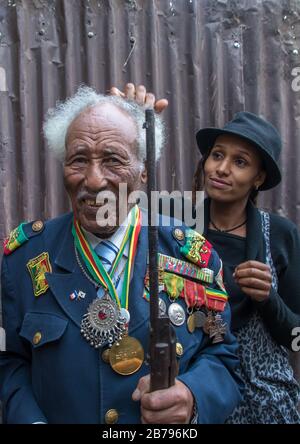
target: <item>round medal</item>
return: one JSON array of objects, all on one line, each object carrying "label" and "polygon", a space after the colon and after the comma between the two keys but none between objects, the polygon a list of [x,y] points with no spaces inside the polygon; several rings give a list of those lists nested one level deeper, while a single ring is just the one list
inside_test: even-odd
[{"label": "round medal", "polygon": [[195,322],[195,326],[196,328],[200,328],[203,327],[207,318],[207,315],[202,311],[196,311],[194,312]]},{"label": "round medal", "polygon": [[110,350],[109,356],[110,364],[114,371],[122,375],[130,375],[138,371],[142,365],[144,360],[144,352],[143,348],[141,344],[138,340],[130,336],[126,336],[120,341],[119,345],[114,344]]},{"label": "round medal", "polygon": [[121,316],[124,321],[125,324],[128,324],[130,320],[130,314],[128,310],[124,308],[121,308],[120,311]]},{"label": "round medal", "polygon": [[168,315],[172,323],[176,326],[180,326],[185,322],[186,316],[184,310],[181,305],[180,305],[177,303],[171,303],[168,309]]},{"label": "round medal", "polygon": [[107,343],[111,346],[116,341],[121,339],[126,329],[124,319],[121,314],[121,312],[115,302],[109,297],[108,293],[106,293],[101,299],[97,298],[89,305],[87,313],[83,317],[81,324],[81,332],[90,345],[96,348],[96,349]]},{"label": "round medal", "polygon": [[159,298],[159,316],[164,316],[166,313],[166,305],[165,301],[161,298]]},{"label": "round medal", "polygon": [[195,313],[192,313],[188,318],[187,323],[187,327],[189,332],[192,333],[194,332],[195,328]]}]

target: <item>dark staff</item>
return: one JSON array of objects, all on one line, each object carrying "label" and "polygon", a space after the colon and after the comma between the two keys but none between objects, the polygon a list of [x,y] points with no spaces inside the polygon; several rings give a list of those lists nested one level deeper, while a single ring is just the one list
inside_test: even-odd
[{"label": "dark staff", "polygon": [[158,230],[156,222],[152,226],[152,211],[156,212],[156,208],[152,208],[151,192],[157,190],[156,181],[155,137],[155,115],[152,109],[145,110],[145,119],[147,155],[147,175],[148,179],[147,186],[148,208],[148,236],[149,258],[149,282],[150,304],[150,391],[168,388],[174,384],[177,370],[176,353],[176,343],[174,331],[167,316],[160,316],[159,311],[158,271]]}]

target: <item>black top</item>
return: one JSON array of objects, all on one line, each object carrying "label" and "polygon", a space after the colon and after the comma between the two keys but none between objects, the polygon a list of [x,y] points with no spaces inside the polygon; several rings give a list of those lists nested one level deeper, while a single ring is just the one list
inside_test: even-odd
[{"label": "black top", "polygon": [[231,327],[233,331],[237,330],[247,322],[252,311],[252,310],[249,306],[249,298],[245,298],[244,294],[234,280],[232,275],[236,266],[246,260],[246,238],[227,233],[223,233],[213,230],[207,229],[207,238],[219,254],[223,262],[224,284],[229,294],[232,313],[232,320]]},{"label": "black top", "polygon": [[273,338],[281,345],[291,348],[291,343],[293,339],[292,332],[293,327],[300,326],[300,239],[297,227],[289,220],[274,214],[270,214],[270,237],[271,253],[278,278],[278,293],[272,288],[268,299],[262,302],[252,301],[250,297],[241,292],[232,277],[234,266],[246,260],[254,260],[265,262],[265,245],[262,231],[261,216],[257,208],[250,203],[247,207],[247,237],[243,238],[227,233],[221,233],[208,229],[209,219],[209,208],[210,202],[208,198],[205,202],[205,222],[204,235],[211,242],[222,259],[224,264],[224,276],[225,286],[229,294],[229,300],[232,310],[232,329],[237,330],[244,325],[254,310],[258,309]]}]

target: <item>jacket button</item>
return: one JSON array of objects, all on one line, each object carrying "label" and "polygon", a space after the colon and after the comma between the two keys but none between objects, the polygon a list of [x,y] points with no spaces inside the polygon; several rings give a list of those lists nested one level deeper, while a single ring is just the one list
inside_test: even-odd
[{"label": "jacket button", "polygon": [[179,358],[180,357],[183,355],[183,347],[181,343],[177,342],[176,345],[176,354]]},{"label": "jacket button", "polygon": [[36,332],[34,336],[33,335],[33,339],[32,341],[34,345],[36,345],[40,343],[42,336],[41,332]]},{"label": "jacket button", "polygon": [[35,221],[32,225],[32,229],[34,232],[38,232],[41,231],[44,225],[42,221],[40,220]]},{"label": "jacket button", "polygon": [[111,409],[107,411],[105,415],[105,423],[108,424],[113,424],[117,423],[119,415],[116,409]]},{"label": "jacket button", "polygon": [[103,351],[101,356],[103,361],[106,363],[107,363],[111,362],[109,360],[110,349],[107,349]]},{"label": "jacket button", "polygon": [[174,228],[173,234],[176,240],[180,241],[184,240],[184,233],[181,229],[177,228],[175,230]]}]

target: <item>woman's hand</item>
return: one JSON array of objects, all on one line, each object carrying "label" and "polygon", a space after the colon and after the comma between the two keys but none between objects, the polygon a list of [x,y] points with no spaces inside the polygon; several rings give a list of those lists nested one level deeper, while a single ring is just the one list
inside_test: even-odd
[{"label": "woman's hand", "polygon": [[272,277],[270,267],[262,262],[250,260],[242,263],[237,266],[233,275],[236,282],[240,287],[243,292],[254,300],[261,302],[265,300],[269,297],[270,289],[271,289]]},{"label": "woman's hand", "polygon": [[113,86],[110,90],[110,94],[124,98],[127,98],[131,100],[135,100],[138,104],[147,108],[153,108],[158,113],[160,113],[166,109],[168,105],[168,99],[162,99],[156,100],[155,96],[152,92],[147,92],[145,86],[141,85],[136,86],[132,83],[127,83],[125,87],[124,92],[121,91],[117,88]]},{"label": "woman's hand", "polygon": [[175,385],[167,389],[159,390],[149,393],[150,387],[150,376],[148,375],[141,378],[138,383],[137,387],[132,396],[133,401],[140,401],[141,405],[141,422],[148,424],[180,424],[189,423],[191,419],[193,411],[194,399],[192,394],[188,387],[179,380],[175,380]]}]

